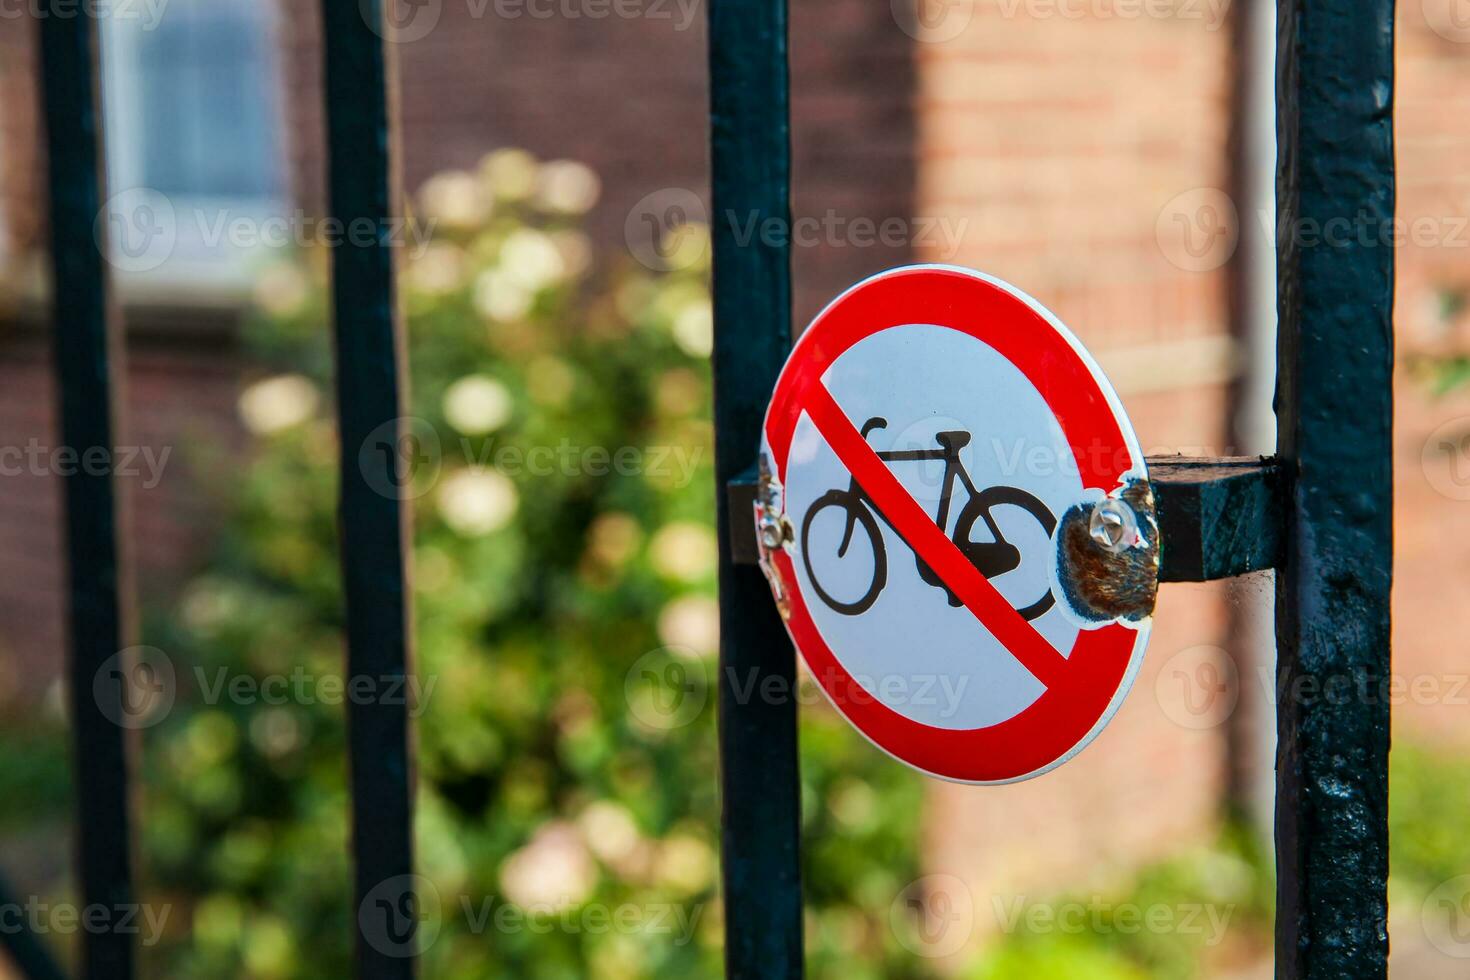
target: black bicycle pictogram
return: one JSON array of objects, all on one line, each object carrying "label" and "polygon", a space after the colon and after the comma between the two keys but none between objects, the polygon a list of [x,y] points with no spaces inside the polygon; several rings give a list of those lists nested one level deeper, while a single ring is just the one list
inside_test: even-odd
[{"label": "black bicycle pictogram", "polygon": [[[886,584],[887,556],[878,518],[894,527],[854,478],[847,488],[833,488],[817,499],[807,512],[801,528],[801,552],[809,580],[824,603],[839,614],[858,615],[872,606]],[[961,429],[937,433],[938,449],[879,451],[877,457],[887,462],[943,461],[944,465],[936,523],[941,530],[947,528],[953,487],[957,477],[969,496],[959,512],[951,539],[965,556],[988,580],[997,578],[1019,568],[1023,560],[1019,549],[1006,540],[991,511],[998,507],[1015,506],[1035,519],[1050,539],[1058,521],[1042,501],[1023,489],[1000,485],[978,490],[960,459],[960,450],[970,442],[971,434]],[[857,527],[864,529],[873,554],[873,575],[866,592],[854,601],[843,601],[829,593],[821,584],[812,560],[811,529],[817,514],[834,507],[845,515],[845,527],[834,558],[840,560],[847,556]],[[963,603],[928,565],[916,555],[917,569],[923,581],[944,590],[952,607]],[[1052,608],[1055,598],[1049,586],[1044,595],[1018,611],[1026,620],[1034,620]],[[871,431],[886,428],[887,420],[873,416],[860,431],[865,440]],[[983,523],[990,540],[970,540],[977,522]]]}]

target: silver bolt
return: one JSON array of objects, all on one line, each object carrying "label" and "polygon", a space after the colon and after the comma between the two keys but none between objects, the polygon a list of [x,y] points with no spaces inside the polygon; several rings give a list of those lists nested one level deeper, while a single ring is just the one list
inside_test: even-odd
[{"label": "silver bolt", "polygon": [[1120,553],[1140,543],[1137,516],[1129,505],[1115,498],[1105,498],[1094,506],[1089,522],[1089,536],[1102,548],[1112,553]]},{"label": "silver bolt", "polygon": [[783,543],[783,530],[779,522],[763,522],[760,529],[761,543],[769,550],[774,550],[781,547]]}]

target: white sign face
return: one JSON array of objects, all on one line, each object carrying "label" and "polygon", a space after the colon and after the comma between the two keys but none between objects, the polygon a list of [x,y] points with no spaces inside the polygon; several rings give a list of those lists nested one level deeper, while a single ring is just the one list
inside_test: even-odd
[{"label": "white sign face", "polygon": [[781,545],[762,544],[763,565],[780,599],[789,630],[809,669],[834,705],[875,744],[926,773],[964,782],[1007,782],[1039,774],[1079,752],[1115,711],[1137,671],[1148,623],[1093,622],[1072,613],[1057,581],[1055,530],[1068,509],[1100,499],[1145,476],[1141,454],[1115,396],[1085,351],[1058,322],[1023,294],[973,272],[943,267],[916,267],[885,272],[845,293],[817,318],[798,343],[777,385],[764,429],[763,458],[788,529]]}]

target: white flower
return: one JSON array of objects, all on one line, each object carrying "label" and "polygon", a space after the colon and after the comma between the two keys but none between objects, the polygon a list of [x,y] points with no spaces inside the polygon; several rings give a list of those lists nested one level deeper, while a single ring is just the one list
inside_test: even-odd
[{"label": "white flower", "polygon": [[503,273],[529,290],[534,291],[556,283],[566,275],[566,262],[553,240],[542,232],[528,228],[521,228],[511,233],[502,244],[499,255],[499,265]]},{"label": "white flower", "polygon": [[674,318],[673,335],[676,343],[686,353],[692,357],[701,358],[708,357],[713,349],[713,311],[708,301],[689,304],[680,309]]},{"label": "white flower", "polygon": [[434,294],[447,293],[459,288],[464,277],[465,257],[461,249],[453,245],[435,242],[429,245],[422,254],[408,266],[407,272],[414,285],[423,291]]},{"label": "white flower", "polygon": [[640,842],[640,835],[631,815],[624,806],[610,801],[602,800],[589,805],[579,819],[579,824],[588,845],[599,858],[610,864],[615,864],[634,852]]},{"label": "white flower", "polygon": [[561,255],[567,277],[580,276],[588,270],[592,263],[593,251],[590,239],[584,232],[568,229],[563,229],[551,233],[550,237]]},{"label": "white flower", "polygon": [[482,375],[470,375],[453,382],[445,392],[442,405],[445,417],[454,428],[467,435],[482,435],[498,429],[508,421],[513,409],[513,398],[505,386],[498,380]]},{"label": "white flower", "polygon": [[462,469],[446,477],[440,486],[437,497],[438,509],[445,522],[455,531],[465,537],[481,536],[505,527],[513,517],[518,507],[518,494],[512,481],[497,471],[486,469]]},{"label": "white flower", "polygon": [[297,425],[312,417],[319,403],[319,392],[310,380],[298,374],[286,374],[256,382],[245,389],[239,397],[238,410],[245,427],[257,435],[269,435]]},{"label": "white flower", "polygon": [[282,262],[274,264],[262,271],[254,286],[254,298],[257,305],[265,312],[277,316],[287,315],[296,311],[305,303],[310,293],[310,285],[303,271],[297,265]]},{"label": "white flower", "polygon": [[713,572],[718,559],[718,550],[715,535],[709,527],[694,522],[678,521],[664,526],[655,533],[650,544],[650,556],[653,566],[661,575],[686,582],[696,582]]},{"label": "white flower", "polygon": [[498,269],[490,269],[480,274],[476,281],[474,297],[474,304],[478,312],[490,319],[502,322],[512,322],[520,319],[528,313],[534,300],[533,292]]},{"label": "white flower", "polygon": [[534,188],[537,172],[537,165],[534,156],[522,149],[506,148],[491,153],[481,160],[480,171],[496,199],[507,200],[521,200],[529,196]]},{"label": "white flower", "polygon": [[583,214],[594,206],[600,194],[600,182],[596,174],[584,164],[569,160],[556,160],[544,164],[537,174],[536,201],[546,210],[566,214]]},{"label": "white flower", "polygon": [[593,521],[588,530],[588,552],[596,560],[606,566],[613,567],[620,565],[630,557],[640,541],[641,529],[637,521],[630,515],[620,512],[610,512],[601,515]]},{"label": "white flower", "polygon": [[433,222],[456,228],[473,228],[482,224],[490,215],[491,204],[474,175],[463,171],[450,171],[435,176],[426,182],[419,194],[422,217],[428,222]]},{"label": "white flower", "polygon": [[672,647],[688,647],[703,653],[712,653],[718,649],[719,635],[719,612],[717,602],[707,597],[690,595],[678,598],[665,605],[658,616],[657,631],[662,643]]},{"label": "white flower", "polygon": [[500,882],[508,900],[524,909],[537,906],[562,907],[581,903],[589,897],[596,884],[598,872],[580,836],[572,825],[558,820],[543,826],[526,846],[510,855],[501,867]]},{"label": "white flower", "polygon": [[686,835],[675,835],[665,840],[659,848],[657,874],[661,881],[687,893],[700,891],[710,883],[713,877],[715,865],[715,857],[709,846],[697,838]]}]

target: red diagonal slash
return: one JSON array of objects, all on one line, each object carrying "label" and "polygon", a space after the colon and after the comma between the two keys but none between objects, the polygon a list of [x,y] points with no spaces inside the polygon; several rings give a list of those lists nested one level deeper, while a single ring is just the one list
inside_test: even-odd
[{"label": "red diagonal slash", "polygon": [[961,601],[980,622],[1033,676],[1049,689],[1059,680],[1068,662],[1041,634],[1010,605],[906,490],[860,434],[819,379],[803,392],[802,405],[815,426],[876,506],[885,515],[903,539]]}]

